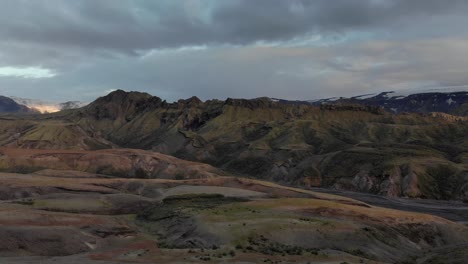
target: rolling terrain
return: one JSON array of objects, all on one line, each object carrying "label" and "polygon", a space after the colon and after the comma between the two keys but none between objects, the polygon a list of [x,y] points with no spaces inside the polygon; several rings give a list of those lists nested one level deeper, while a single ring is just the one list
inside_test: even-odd
[{"label": "rolling terrain", "polygon": [[320,187],[362,192],[394,197],[467,200],[468,196],[468,126],[467,117],[455,116],[443,113],[414,113],[392,114],[377,106],[367,106],[352,104],[318,106],[277,102],[264,98],[250,100],[238,99],[202,101],[195,97],[170,104],[146,93],[116,91],[82,108],[31,117],[25,116],[9,116],[2,118],[0,146],[28,149],[53,149],[86,150],[121,148],[143,149],[175,156],[182,159],[206,163],[233,175],[251,177],[299,187]]},{"label": "rolling terrain", "polygon": [[[283,186],[264,181],[230,176],[209,165],[186,161],[161,154],[138,150],[123,149],[91,151],[35,150],[1,149],[2,171],[0,174],[0,234],[8,239],[0,241],[0,263],[74,263],[87,264],[110,263],[301,263],[417,263],[461,263],[467,257],[468,227],[433,215],[387,209],[341,196]],[[450,262],[439,262],[447,254],[451,255]],[[137,174],[135,168],[145,171],[144,178]],[[116,167],[112,170],[102,170],[110,164]]]}]

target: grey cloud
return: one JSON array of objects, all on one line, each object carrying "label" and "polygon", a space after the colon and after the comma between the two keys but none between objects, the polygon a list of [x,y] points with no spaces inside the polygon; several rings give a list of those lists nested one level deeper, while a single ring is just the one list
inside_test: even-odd
[{"label": "grey cloud", "polygon": [[[214,98],[271,96],[293,99],[308,99],[332,96],[344,96],[421,85],[464,85],[468,83],[466,76],[468,63],[461,54],[468,52],[467,22],[468,1],[462,0],[192,0],[125,1],[105,0],[3,0],[0,12],[0,66],[40,66],[54,70],[58,75],[53,78],[37,80],[24,80],[16,78],[0,78],[0,93],[28,97],[47,97],[58,100],[91,100],[111,89],[143,90],[170,100],[196,95],[204,99]],[[285,45],[297,38],[306,38],[313,33],[324,39],[342,35],[342,41],[332,46]],[[276,43],[274,47],[260,46],[258,42]],[[191,46],[204,46],[202,50],[191,50]],[[355,34],[354,41],[349,40],[347,36]]]},{"label": "grey cloud", "polygon": [[[354,28],[362,30],[403,19],[410,19],[416,16],[444,15],[457,13],[462,14],[468,10],[468,2],[461,0],[442,1],[436,0],[317,0],[313,1],[299,0],[225,0],[215,1],[211,0],[145,1],[79,0],[75,1],[53,0],[47,1],[7,0],[2,2],[0,21],[0,34],[3,40],[15,42],[30,42],[39,45],[51,45],[58,48],[101,49],[112,50],[132,54],[139,50],[209,44],[247,44],[259,41],[277,41],[305,35],[312,32],[325,34],[329,32],[340,32]],[[203,14],[197,13],[195,5],[202,5],[207,11]]]},{"label": "grey cloud", "polygon": [[[0,78],[0,87],[15,87],[7,90],[8,94],[20,91],[30,93],[29,97],[47,96],[59,100],[91,100],[112,89],[136,90],[145,91],[171,101],[196,95],[204,99],[234,97],[252,98],[262,96],[267,96],[291,99],[309,99],[339,96],[350,96],[394,89],[413,88],[426,85],[441,86],[464,85],[468,84],[468,59],[459,55],[468,49],[468,41],[464,39],[412,41],[406,43],[377,41],[346,46],[305,48],[306,47],[229,47],[154,53],[142,58],[133,57],[123,60],[96,59],[94,63],[51,79],[36,81],[7,80]],[[48,95],[43,93],[44,89],[49,90]]]}]

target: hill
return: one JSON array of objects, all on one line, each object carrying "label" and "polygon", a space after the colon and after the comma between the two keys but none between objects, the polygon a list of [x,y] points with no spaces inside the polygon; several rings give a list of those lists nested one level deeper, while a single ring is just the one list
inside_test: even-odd
[{"label": "hill", "polygon": [[282,186],[268,182],[220,174],[219,170],[205,164],[190,162],[152,152],[126,149],[90,151],[35,150],[0,149],[0,162],[0,234],[7,239],[0,241],[0,263],[81,263],[85,264],[112,263],[220,263],[279,263],[407,263],[461,263],[467,256],[468,230],[466,226],[432,215],[382,208],[340,196]]},{"label": "hill", "polygon": [[277,102],[264,98],[249,100],[242,99],[212,100],[203,102],[196,97],[170,104],[146,93],[116,91],[80,109],[69,110],[30,119],[24,118],[3,120],[1,145],[20,148],[73,149],[87,150],[119,147],[145,149],[172,155],[183,159],[207,163],[231,174],[303,187],[322,187],[394,196],[465,200],[468,196],[468,123],[466,118],[439,113],[422,113],[392,114],[377,106],[352,105],[348,104],[318,106]]}]

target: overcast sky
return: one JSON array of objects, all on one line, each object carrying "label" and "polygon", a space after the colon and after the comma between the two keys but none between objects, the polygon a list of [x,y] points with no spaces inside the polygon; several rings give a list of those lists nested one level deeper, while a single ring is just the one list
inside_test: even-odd
[{"label": "overcast sky", "polygon": [[250,98],[265,96],[289,99],[312,99],[339,96],[348,96],[392,90],[455,86],[468,86],[468,1],[464,0],[156,0],[2,0],[0,11],[0,95],[4,95],[60,101],[69,100],[90,101],[115,89],[144,91],[170,101],[195,95],[203,99],[235,97]]}]

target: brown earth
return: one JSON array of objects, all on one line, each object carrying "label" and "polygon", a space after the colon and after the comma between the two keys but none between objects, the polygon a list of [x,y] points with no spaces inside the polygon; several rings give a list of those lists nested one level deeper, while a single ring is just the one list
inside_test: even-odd
[{"label": "brown earth", "polygon": [[[429,253],[432,260],[456,250],[460,254],[467,254],[462,245],[468,244],[468,227],[436,216],[381,208],[341,196],[282,186],[274,183],[225,175],[209,165],[185,161],[153,152],[126,149],[90,151],[25,150],[1,149],[3,169],[20,168],[22,173],[0,172],[0,233],[4,238],[0,244],[0,263],[83,263],[87,264],[108,263],[257,263],[261,262],[272,263],[391,263],[421,259]],[[151,177],[131,178],[133,166],[139,166]],[[116,176],[103,169],[113,163],[120,173]],[[184,171],[183,177],[175,175]]]}]

